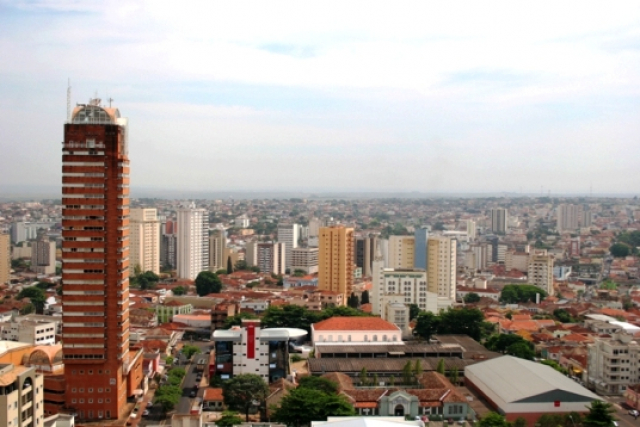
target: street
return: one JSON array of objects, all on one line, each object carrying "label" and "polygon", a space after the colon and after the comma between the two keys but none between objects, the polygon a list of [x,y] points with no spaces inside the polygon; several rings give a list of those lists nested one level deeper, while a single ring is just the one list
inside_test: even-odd
[{"label": "street", "polygon": [[[180,414],[189,414],[194,398],[190,397],[190,393],[194,390],[197,375],[195,363],[190,363],[198,357],[198,354],[194,355],[192,360],[187,360],[181,352],[176,358],[180,362],[175,365],[185,369],[186,373],[182,383],[182,396],[173,413]],[[165,419],[160,407],[154,406],[149,408],[149,415],[141,419],[138,425],[143,427],[149,425],[156,425],[160,421]],[[187,341],[185,344],[194,345],[201,349],[202,354],[208,352],[214,343],[196,341],[192,342]],[[198,389],[198,395],[202,396],[202,392]],[[171,417],[168,414],[167,418]]]},{"label": "street", "polygon": [[616,411],[615,416],[618,419],[619,427],[636,427],[640,426],[640,419],[636,419],[632,416],[628,414],[628,410],[623,405],[624,399],[621,397],[602,397],[607,401],[611,403],[613,407]]}]

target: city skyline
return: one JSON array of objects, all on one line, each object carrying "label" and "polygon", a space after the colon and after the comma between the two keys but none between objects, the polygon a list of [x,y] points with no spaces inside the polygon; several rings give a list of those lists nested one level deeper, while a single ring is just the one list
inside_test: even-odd
[{"label": "city skyline", "polygon": [[639,4],[592,5],[543,2],[529,7],[507,3],[469,2],[430,6],[418,2],[399,5],[327,3],[316,7],[294,3],[187,3],[180,10],[155,3],[129,2],[123,6],[61,1],[0,2],[0,82],[0,169],[4,170],[0,196],[25,188],[44,189],[61,179],[59,123],[65,119],[67,80],[71,79],[73,106],[97,95],[108,105],[110,98],[135,121],[131,131],[132,191],[239,192],[254,191],[476,193],[557,194],[632,194],[640,189],[633,162],[640,154],[638,138]]}]

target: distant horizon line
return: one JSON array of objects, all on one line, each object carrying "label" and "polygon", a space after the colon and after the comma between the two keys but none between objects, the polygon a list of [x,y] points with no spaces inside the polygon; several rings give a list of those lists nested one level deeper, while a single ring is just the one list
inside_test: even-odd
[{"label": "distant horizon line", "polygon": [[[569,197],[574,198],[630,198],[637,197],[638,193],[622,192],[601,192],[595,193],[573,192],[554,192],[543,194],[535,192],[497,191],[449,191],[443,190],[437,191],[352,189],[249,189],[223,190],[165,189],[155,187],[140,187],[132,190],[130,195],[132,199],[149,198],[155,198],[172,200],[179,199],[212,199],[229,197],[244,198],[258,198],[259,194],[266,198],[273,198],[267,196],[314,198],[342,197],[385,198],[421,198],[425,197],[448,198],[452,197],[471,198],[506,197],[553,198]],[[61,187],[29,185],[21,185],[15,186],[0,186],[0,199],[56,199],[62,196]]]}]

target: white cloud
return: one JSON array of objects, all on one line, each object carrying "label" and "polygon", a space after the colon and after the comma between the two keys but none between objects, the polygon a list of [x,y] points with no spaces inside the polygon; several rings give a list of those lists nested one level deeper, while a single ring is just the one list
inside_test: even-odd
[{"label": "white cloud", "polygon": [[[132,122],[134,181],[146,185],[209,185],[213,182],[238,188],[319,185],[339,187],[435,190],[423,186],[441,186],[448,190],[495,189],[508,185],[527,187],[531,181],[561,181],[567,190],[581,188],[588,171],[601,170],[603,185],[614,191],[618,181],[606,177],[617,168],[630,169],[629,160],[640,154],[636,139],[640,72],[640,2],[539,2],[528,4],[509,2],[281,2],[147,1],[111,2],[43,1],[0,2],[0,54],[0,111],[0,149],[13,155],[0,160],[0,168],[19,180],[15,158],[25,159],[24,150],[59,157],[59,151],[37,151],[39,146],[61,132],[66,79],[71,76],[75,100],[84,100],[96,90],[113,97]],[[39,163],[44,177],[54,176],[60,168]],[[35,120],[48,126],[24,131]]]}]

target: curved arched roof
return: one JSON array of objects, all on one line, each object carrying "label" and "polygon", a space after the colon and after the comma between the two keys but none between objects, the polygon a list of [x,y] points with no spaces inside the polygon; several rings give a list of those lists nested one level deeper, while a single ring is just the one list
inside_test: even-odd
[{"label": "curved arched roof", "polygon": [[58,344],[59,345],[45,346],[40,346],[34,347],[29,356],[28,361],[30,365],[42,365],[46,364],[51,365],[62,363],[63,359],[62,349],[62,345]]},{"label": "curved arched roof", "polygon": [[116,124],[116,119],[120,118],[119,110],[115,108],[106,108],[98,105],[89,104],[85,105],[80,105],[75,108],[72,114],[71,124]]}]

